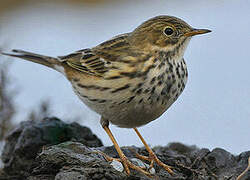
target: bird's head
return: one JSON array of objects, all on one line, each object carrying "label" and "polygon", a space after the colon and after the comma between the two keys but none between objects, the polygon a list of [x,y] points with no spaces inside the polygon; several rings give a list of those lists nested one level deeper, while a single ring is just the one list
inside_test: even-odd
[{"label": "bird's head", "polygon": [[132,44],[133,44],[137,47],[147,50],[173,51],[178,47],[184,51],[188,43],[192,36],[200,34],[204,34],[212,31],[205,29],[195,29],[182,20],[178,18],[171,16],[157,16],[146,21],[136,28],[130,35],[130,39]]}]

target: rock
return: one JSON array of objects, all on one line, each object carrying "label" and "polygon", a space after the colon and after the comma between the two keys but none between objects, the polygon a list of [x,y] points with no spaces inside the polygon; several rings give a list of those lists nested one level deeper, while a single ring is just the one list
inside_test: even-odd
[{"label": "rock", "polygon": [[124,168],[122,162],[118,161],[114,161],[116,160],[113,161],[109,164],[116,170],[120,172],[123,172],[124,170]]},{"label": "rock", "polygon": [[246,170],[247,166],[248,163],[248,169],[247,173],[242,176],[242,179],[239,180],[250,180],[250,151],[246,151],[248,152],[244,152],[240,154],[240,155],[236,157],[238,163],[236,169],[235,167],[235,171],[240,172],[244,172],[242,171]]},{"label": "rock", "polygon": [[[105,160],[102,155],[98,154],[98,149],[92,148],[87,147],[80,143],[74,142],[69,141],[61,144],[49,147],[43,150],[38,156],[36,160],[39,161],[39,165],[34,168],[32,174],[29,178],[31,180],[38,174],[40,175],[46,173],[46,175],[54,175],[56,180],[63,179],[72,180],[80,178],[81,179],[95,179],[97,180],[106,178],[107,179],[114,179],[125,178],[126,176],[125,174],[120,172],[116,170],[107,162]],[[53,168],[53,171],[50,170]]]},{"label": "rock", "polygon": [[155,174],[155,170],[154,167],[150,168],[150,165],[137,158],[131,158],[130,161],[134,164],[147,170],[147,172],[148,170],[150,174],[153,175]]},{"label": "rock", "polygon": [[4,164],[4,170],[10,174],[27,174],[30,169],[34,165],[35,161],[34,161],[39,151],[41,151],[42,147],[45,146],[58,144],[69,140],[74,141],[80,142],[85,145],[91,147],[95,147],[102,146],[102,142],[93,134],[89,128],[81,126],[77,123],[68,124],[56,118],[46,118],[41,121],[29,121],[21,122],[19,126],[16,128],[7,136],[5,145],[2,154],[2,160]]},{"label": "rock", "polygon": [[[109,147],[90,148],[85,146],[80,143],[70,141],[61,144],[48,147],[44,149],[37,157],[38,165],[34,167],[29,177],[29,180],[34,180],[37,176],[42,177],[43,175],[48,176],[54,176],[55,180],[64,179],[70,180],[79,179],[88,180],[95,179],[93,180],[105,179],[118,180],[123,179],[127,180],[132,179],[145,180],[150,178],[131,170],[132,175],[128,176],[123,172],[121,172],[113,167],[114,162],[107,162],[100,153],[96,153],[99,151],[105,152],[109,155],[113,155],[114,157],[118,157],[113,146]],[[173,149],[173,143],[165,147],[156,147],[154,150],[159,153],[158,156],[163,162],[172,166],[175,173],[174,176],[169,175],[164,169],[156,165],[154,167],[155,179],[170,180],[192,179],[197,180],[209,179],[214,180],[234,179],[247,167],[247,158],[250,154],[250,151],[242,154],[238,156],[234,156],[225,150],[217,148],[211,151],[211,152],[206,149],[199,149],[193,146],[188,146],[178,143],[179,145]],[[147,155],[144,148],[131,147],[135,150],[126,154],[130,160],[140,162],[134,156],[134,151],[139,152],[143,155]],[[132,148],[122,148],[125,153]],[[181,151],[183,150],[177,147],[184,147],[189,151]],[[246,178],[250,178],[248,174]]]},{"label": "rock", "polygon": [[[64,123],[55,118],[48,118],[40,122],[24,122],[9,135],[7,139],[3,154],[4,169],[0,171],[0,180],[14,179],[21,180],[115,180],[145,180],[149,178],[131,169],[131,175],[127,176],[123,168],[121,163],[113,161],[107,162],[100,151],[112,157],[118,158],[118,155],[114,147],[104,147],[96,136],[92,134],[90,130],[75,123],[69,124]],[[165,180],[220,180],[233,180],[247,168],[250,151],[244,152],[236,156],[220,148],[216,148],[211,151],[205,148],[200,149],[195,146],[189,146],[179,143],[172,143],[167,146],[162,147],[160,146],[153,148],[160,160],[165,163],[171,166],[176,175],[170,176],[163,168],[155,164],[151,171],[154,175],[154,179]],[[145,162],[135,158],[135,152],[145,156],[149,155],[144,148],[134,147],[123,147],[122,149],[125,154],[133,163],[142,165],[147,168],[149,167],[149,162]],[[246,180],[250,179],[250,175],[248,171],[240,180]]]}]

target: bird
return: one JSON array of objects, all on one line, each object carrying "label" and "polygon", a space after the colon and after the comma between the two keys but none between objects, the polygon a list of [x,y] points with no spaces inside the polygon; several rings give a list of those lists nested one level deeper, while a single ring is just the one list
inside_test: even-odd
[{"label": "bird", "polygon": [[[150,162],[151,169],[155,162],[162,167],[170,174],[174,174],[172,167],[162,162],[151,149],[137,129],[139,127],[145,125],[161,116],[177,99],[183,91],[187,81],[188,75],[187,66],[183,57],[191,38],[196,35],[212,32],[207,29],[197,29],[192,27],[183,20],[174,16],[160,15],[147,20],[134,29],[132,32],[121,34],[101,43],[95,47],[82,49],[74,52],[67,55],[55,57],[46,56],[16,49],[13,49],[11,53],[1,52],[1,54],[9,56],[23,59],[49,67],[63,74],[70,82],[76,95],[91,109],[101,116],[100,123],[103,128],[111,140],[120,158],[118,159],[123,165],[126,173],[130,175],[132,169],[151,177],[149,171],[133,164],[125,155],[118,144],[109,127],[110,123],[122,128],[132,128],[136,133],[144,145],[150,156],[144,156],[137,154],[139,158]],[[106,160],[114,160],[115,158],[106,156]]]}]

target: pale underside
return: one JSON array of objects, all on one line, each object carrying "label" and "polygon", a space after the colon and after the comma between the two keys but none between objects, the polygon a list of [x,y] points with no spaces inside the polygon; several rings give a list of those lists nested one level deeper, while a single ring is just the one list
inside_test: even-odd
[{"label": "pale underside", "polygon": [[[175,82],[169,80],[157,88],[150,83],[152,79],[146,83],[141,88],[142,94],[130,92],[142,81],[140,79],[136,80],[130,84],[135,85],[129,88],[129,91],[125,90],[116,95],[108,92],[101,92],[97,90],[87,91],[84,89],[77,87],[76,83],[72,81],[72,84],[74,91],[83,102],[91,109],[99,114],[113,124],[122,127],[129,128],[138,127],[146,124],[156,119],[164,113],[175,101],[179,96],[183,90],[187,80],[186,76],[185,78],[181,80],[177,78]],[[163,94],[164,89],[168,89],[171,95]],[[99,82],[90,83],[87,85],[95,85]],[[114,87],[121,87],[117,83]],[[154,88],[156,92],[151,93]],[[155,85],[159,82],[156,80]],[[107,81],[106,86],[109,85]],[[82,96],[88,96],[88,98]],[[106,101],[103,103],[101,102]],[[98,101],[95,100],[98,99]]]}]

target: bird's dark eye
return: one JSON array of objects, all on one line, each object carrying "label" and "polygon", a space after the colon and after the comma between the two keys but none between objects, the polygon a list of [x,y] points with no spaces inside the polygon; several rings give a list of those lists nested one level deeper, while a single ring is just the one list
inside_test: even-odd
[{"label": "bird's dark eye", "polygon": [[165,28],[164,33],[169,36],[173,34],[174,30],[170,27],[166,27],[168,28]]}]

